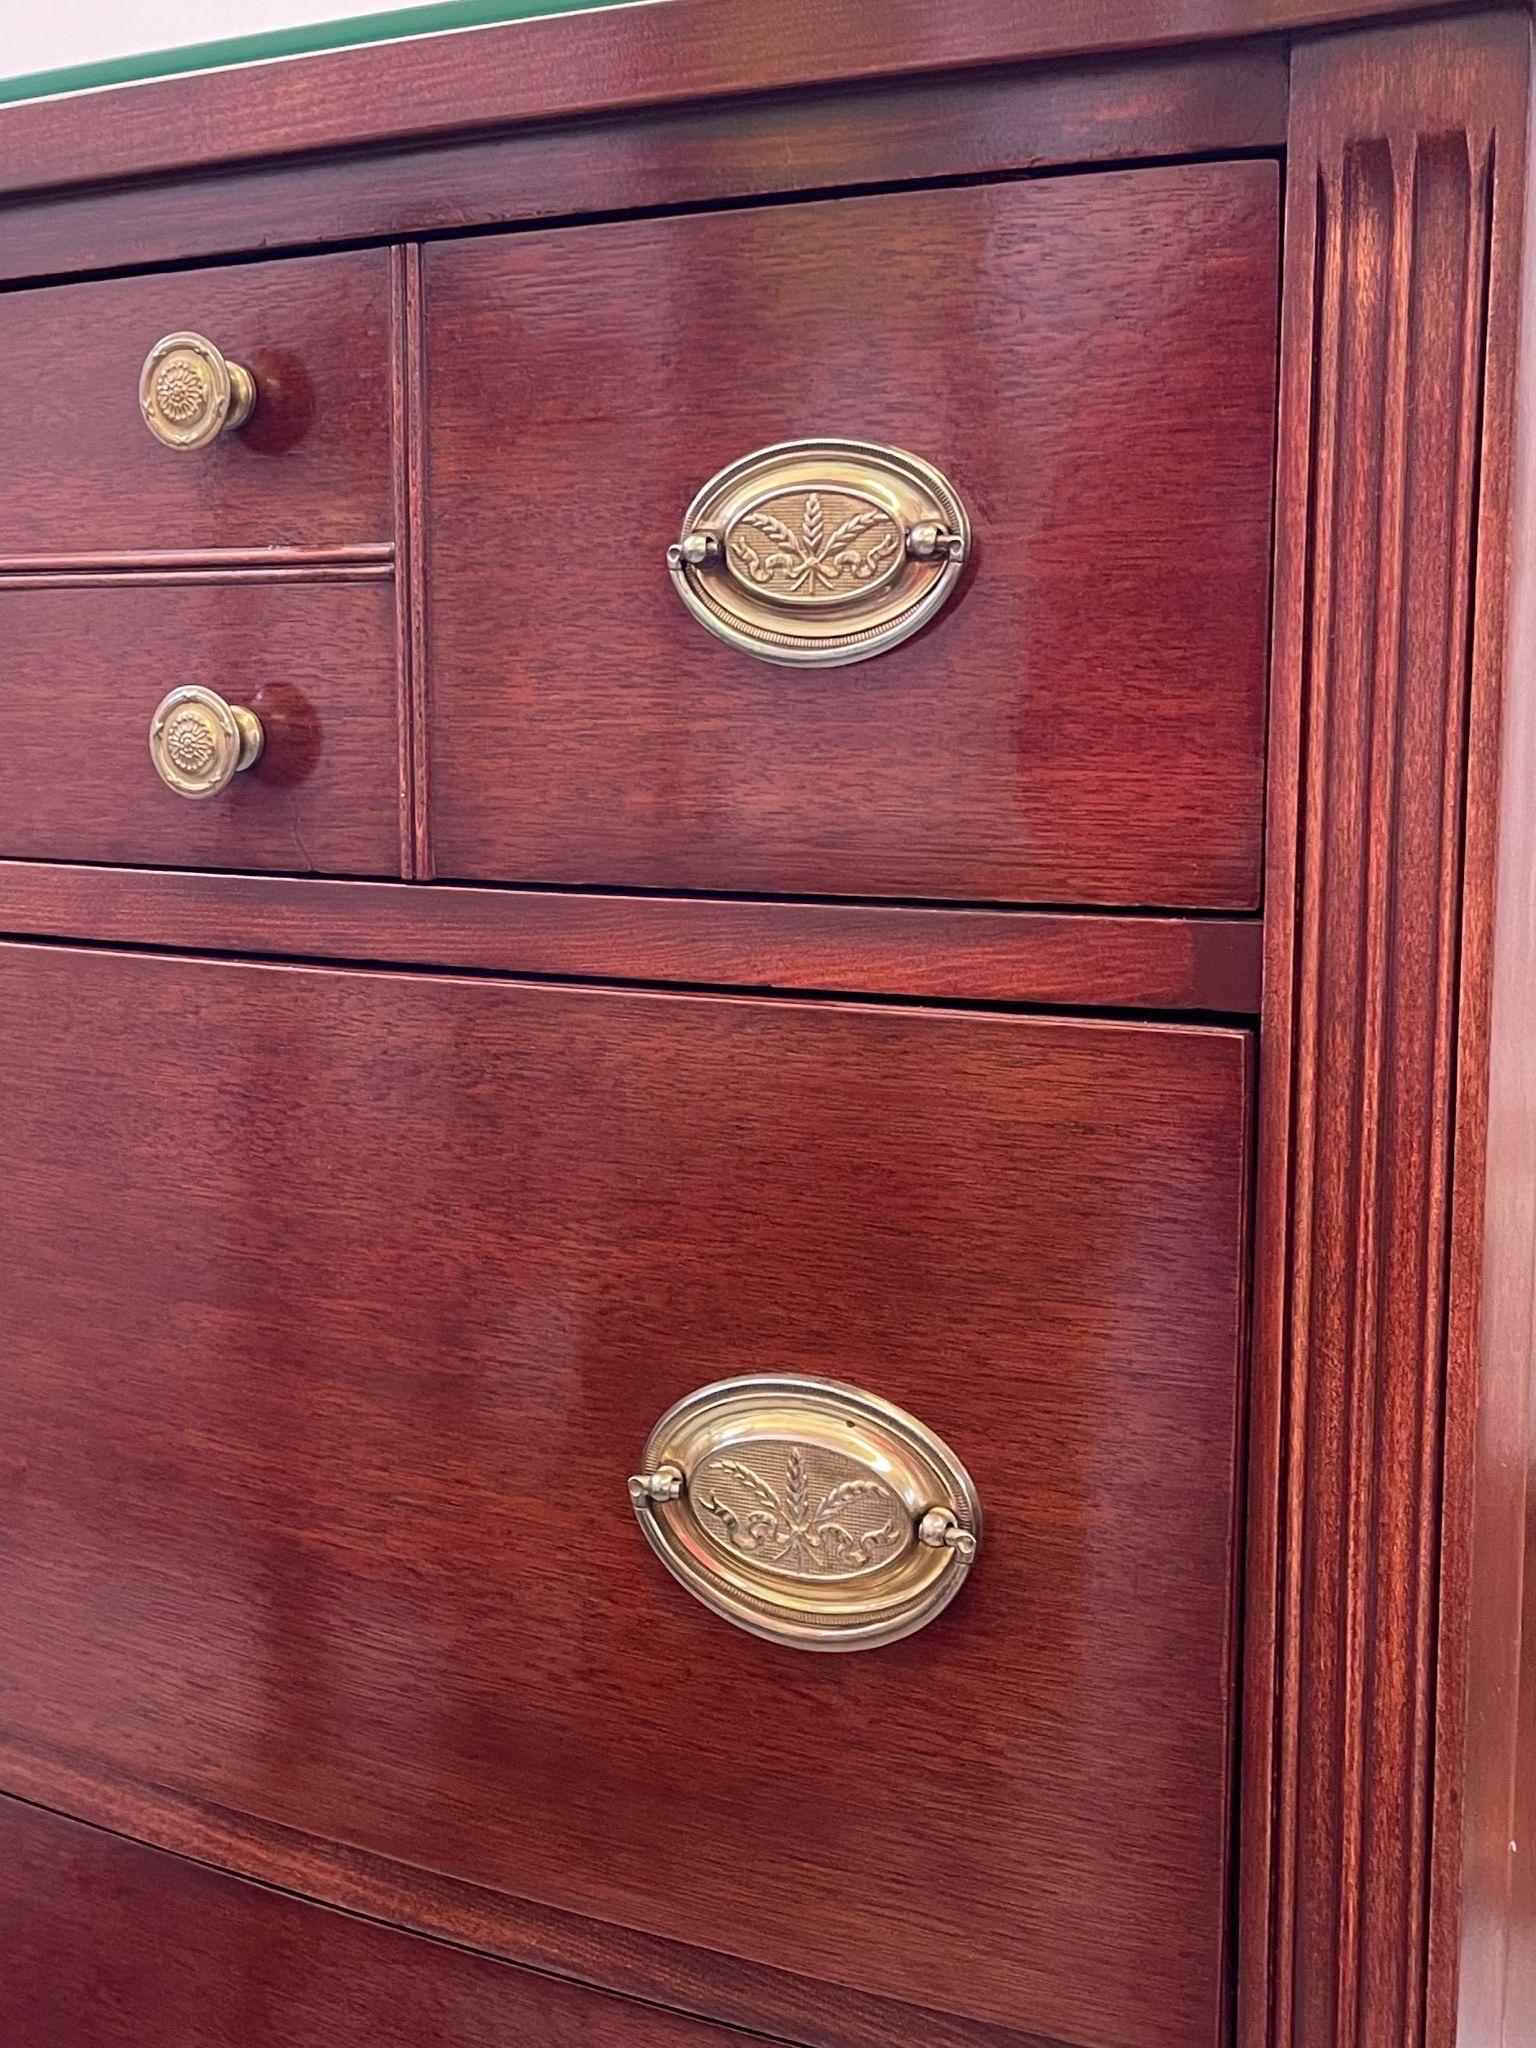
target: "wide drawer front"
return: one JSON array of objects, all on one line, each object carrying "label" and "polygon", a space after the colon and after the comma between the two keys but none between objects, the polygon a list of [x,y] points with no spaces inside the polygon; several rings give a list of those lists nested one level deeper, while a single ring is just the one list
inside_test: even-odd
[{"label": "wide drawer front", "polygon": [[[369,251],[45,288],[0,299],[0,559],[241,548],[383,545],[392,535],[390,464],[390,350],[387,252]],[[246,424],[195,448],[168,448],[152,435],[139,401],[142,369],[157,341],[193,329],[255,380],[255,406]],[[159,415],[198,429],[202,423],[199,358],[165,363]]]},{"label": "wide drawer front", "polygon": [[[14,588],[0,579],[0,632],[5,672],[0,687],[0,854],[15,858],[364,875],[398,875],[401,856],[399,753],[392,591],[387,581],[329,584],[246,581]],[[214,795],[190,800],[163,782],[152,760],[149,740],[157,709],[174,689],[208,689],[256,717],[263,735],[260,756]],[[195,719],[182,731],[173,718],[157,740],[167,772],[184,772],[191,788],[212,764],[212,739]]]},{"label": "wide drawer front", "polygon": [[[1221,2012],[1231,1744],[1231,1629],[1249,1046],[1244,1033],[846,1004],[712,998],[13,947],[0,949],[0,1030],[10,1051],[0,1161],[8,1452],[0,1547],[0,1738],[487,1887],[515,1928],[522,1900],[591,1918],[586,1968],[602,1976],[603,1922],[1003,2028],[1101,2048],[1209,2048]],[[662,1412],[706,1382],[767,1373],[846,1381],[921,1418],[969,1468],[986,1521],[983,1549],[951,1605],[919,1632],[854,1654],[818,1655],[758,1638],[687,1595],[643,1541],[626,1488]],[[787,1469],[766,1478],[788,1532],[870,1531],[838,1475]],[[722,1490],[754,1541],[769,1505]]]},{"label": "wide drawer front", "polygon": [[[798,894],[1242,908],[1258,902],[1276,339],[1278,184],[1273,164],[1248,162],[1117,172],[440,243],[424,251],[432,827],[443,877]],[[856,666],[785,667],[715,637],[711,592],[759,623],[758,652],[850,617],[854,652],[868,652],[865,597],[926,627]],[[705,482],[770,443],[862,443],[867,453],[812,452],[745,471],[685,516]],[[948,599],[920,527],[958,530],[968,516],[969,552]],[[869,457],[868,446],[907,451],[952,484],[958,511],[902,457]],[[714,566],[679,568],[675,587],[667,544],[715,547]]]},{"label": "wide drawer front", "polygon": [[15,1802],[0,1799],[0,2011],[15,2048],[366,2048],[668,2048],[745,2048],[746,2035],[610,1998],[302,1902]]}]

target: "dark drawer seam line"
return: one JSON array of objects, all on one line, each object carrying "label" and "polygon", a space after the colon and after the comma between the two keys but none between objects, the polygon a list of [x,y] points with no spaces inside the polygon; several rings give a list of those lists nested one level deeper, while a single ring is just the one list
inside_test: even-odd
[{"label": "dark drawer seam line", "polygon": [[[1169,154],[1078,159],[1046,165],[1021,164],[991,171],[966,170],[907,179],[871,180],[667,202],[624,209],[576,209],[566,213],[526,214],[514,219],[401,230],[323,241],[309,239],[287,244],[255,244],[233,251],[178,259],[44,271],[0,280],[0,297],[13,292],[54,288],[64,281],[73,284],[122,280],[390,247],[404,242],[429,243],[675,217],[819,203],[849,198],[908,195],[934,189],[1081,178],[1129,172],[1256,161],[1283,164],[1285,151],[1279,143]],[[65,204],[86,204],[119,188],[109,185],[62,187]],[[196,176],[184,173],[134,180],[152,190],[191,185]],[[58,195],[58,188],[19,195],[7,203],[19,210]],[[485,137],[448,133],[426,146],[428,152]],[[349,153],[352,158],[391,157],[407,146]],[[324,154],[283,161],[301,166],[326,163]],[[252,173],[260,161],[231,167],[233,173]],[[787,95],[797,105],[805,96]]]}]

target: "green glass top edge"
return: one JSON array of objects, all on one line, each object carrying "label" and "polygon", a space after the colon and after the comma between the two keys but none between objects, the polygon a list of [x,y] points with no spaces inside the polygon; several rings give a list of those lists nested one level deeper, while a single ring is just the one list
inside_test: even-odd
[{"label": "green glass top edge", "polygon": [[151,52],[0,79],[0,104],[141,82],[174,75],[304,55],[365,44],[627,4],[633,0],[428,0],[423,4]]}]

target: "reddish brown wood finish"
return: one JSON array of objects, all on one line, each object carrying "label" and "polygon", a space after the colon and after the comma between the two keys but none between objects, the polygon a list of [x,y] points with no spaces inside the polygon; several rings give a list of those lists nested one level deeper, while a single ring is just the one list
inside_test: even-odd
[{"label": "reddish brown wood finish", "polygon": [[[1463,1009],[1457,1069],[1457,1152],[1450,1275],[1451,1361],[1448,1394],[1441,1664],[1446,1673],[1438,1711],[1430,2041],[1519,2048],[1536,2037],[1536,1564],[1536,1268],[1533,985],[1536,885],[1536,736],[1532,682],[1536,629],[1536,332],[1529,43],[1509,33],[1495,140],[1508,168],[1491,275],[1497,339],[1490,357],[1480,521],[1498,543],[1479,573],[1468,734],[1465,922],[1461,966]],[[1527,209],[1523,224],[1514,211],[1521,180]]]},{"label": "reddish brown wood finish", "polygon": [[414,243],[390,250],[391,324],[391,432],[394,529],[398,537],[395,620],[398,805],[401,873],[409,879],[430,876],[426,831],[424,648],[426,590],[421,536],[424,517],[422,422],[420,250]]},{"label": "reddish brown wood finish", "polygon": [[550,119],[922,73],[1280,33],[1375,15],[1411,13],[1435,0],[1036,0],[1026,9],[1008,0],[801,0],[757,21],[723,22],[714,0],[668,0],[667,7],[530,20],[503,28],[353,49],[311,59],[167,79],[111,95],[111,118],[100,118],[101,102],[39,101],[6,108],[0,121],[0,192],[25,192],[339,148],[349,149]]},{"label": "reddish brown wood finish", "polygon": [[[1274,368],[1275,171],[1257,163],[1129,173],[434,245],[426,252],[430,781],[435,872],[457,878],[826,894],[1241,908],[1257,902]],[[963,590],[929,629],[894,653],[833,673],[776,668],[722,646],[684,612],[665,572],[663,554],[699,484],[753,448],[805,434],[839,434],[912,448],[944,469],[970,504],[978,538]]]},{"label": "reddish brown wood finish", "polygon": [[[392,592],[387,582],[297,582],[289,570],[280,584],[183,571],[170,582],[120,576],[104,589],[92,577],[58,577],[42,588],[17,587],[28,579],[0,579],[0,633],[5,673],[0,695],[0,852],[16,857],[350,874],[398,874],[400,855]],[[150,717],[167,690],[200,683],[257,712],[267,735],[262,757],[215,799],[189,802],[162,786],[147,752]]]},{"label": "reddish brown wood finish", "polygon": [[[1536,888],[1526,788],[1536,775],[1528,693],[1531,362],[1515,346],[1529,100],[1529,27],[1523,10],[1302,42],[1008,71],[973,66],[1422,10],[1400,0],[835,0],[722,31],[719,4],[675,3],[0,112],[0,277],[1114,160],[1269,148],[1279,139],[1277,83],[1293,65],[1236,1964],[1240,2048],[1525,2048],[1536,2030],[1536,1615],[1532,1613],[1530,899]],[[369,1061],[340,1077],[358,1032],[260,1023],[230,1033],[228,1006],[194,997],[210,977],[258,971],[155,962],[175,1017],[90,994],[131,971],[106,954],[83,971],[55,965],[68,996],[21,1012],[23,1061],[50,1076],[42,1106],[16,1080],[14,1049],[1,1071],[0,1145],[25,1128],[66,1228],[0,1180],[0,1200],[22,1215],[0,1302],[21,1297],[60,1344],[76,1332],[45,1393],[69,1422],[60,1435],[8,1416],[0,1445],[0,1545],[35,1544],[61,1595],[29,1616],[30,1634],[0,1635],[0,1666],[33,1699],[40,1734],[6,1738],[0,1782],[185,1850],[470,1944],[824,2048],[998,2048],[998,2028],[816,1976],[801,1936],[828,1940],[824,1892],[805,1886],[790,1936],[766,1962],[511,1894],[307,1832],[313,1778],[291,1767],[303,1744],[337,1739],[333,1816],[357,1768],[381,1739],[409,1748],[417,1783],[440,1767],[442,1721],[463,1779],[443,1826],[474,1851],[485,1785],[495,1818],[495,1743],[473,1743],[524,1711],[515,1685],[452,1721],[461,1695],[382,1686],[361,1701],[379,1657],[413,1633],[325,1630],[326,1592],[422,1615],[420,1653],[461,1594],[450,1537],[526,1501],[499,1466],[478,1493],[433,1460],[443,1437],[435,1412],[389,1466],[375,1461],[372,1491],[337,1500],[383,1431],[360,1360],[433,1321],[424,1350],[459,1335],[464,1303],[499,1298],[506,1276],[448,1268],[422,1282],[399,1217],[280,1308],[286,1330],[308,1300],[321,1333],[340,1332],[311,1385],[295,1352],[270,1373],[259,1324],[216,1313],[242,1279],[266,1309],[272,1261],[413,1174],[414,1116],[455,1088],[461,1128],[432,1128],[429,1159],[510,1115],[515,1093],[465,1078],[482,1055],[468,1029],[446,1051],[414,1060],[422,1034],[378,1032]],[[1242,954],[1147,949],[1158,920],[102,873],[32,867],[0,874],[15,927],[117,942],[352,950],[358,956],[513,969],[803,979],[808,985],[1015,1001],[1193,1001]],[[101,434],[81,432],[92,511],[121,531],[16,534],[2,522],[30,494],[50,519],[70,508],[43,484],[0,492],[0,623],[6,606],[147,576],[182,578],[221,546],[225,597],[248,612],[304,593],[250,590],[234,581],[275,537],[261,574],[388,577],[391,495],[402,561],[394,595],[326,592],[327,602],[398,604],[397,668],[384,676],[410,869],[427,872],[422,661],[425,580],[403,513],[420,495],[412,397],[415,256],[338,258],[380,280],[367,318],[392,322],[392,372],[368,383],[365,488],[352,444],[303,504],[283,483],[279,534],[203,494],[209,471],[185,471],[168,530],[138,525],[123,467],[90,471]],[[163,1945],[177,1984],[198,1968],[197,1952],[233,1964],[214,1896],[261,1897],[266,1911],[243,1919],[266,1979],[297,1983],[301,2002],[324,1943],[298,1926],[347,1926],[151,1858],[160,1898],[194,1902]],[[203,1373],[246,1362],[229,1411],[263,1401],[256,1481],[167,1422],[138,1459],[104,1465],[100,1452]],[[81,2048],[82,2003],[114,1976],[148,2000],[147,2040],[164,2041],[178,2009],[150,1976],[168,1919],[58,1963],[33,2034]],[[990,1824],[1017,1818],[997,1795],[999,1769],[1048,1772],[1087,1738],[1062,1708],[1027,1755],[1015,1721],[972,1719],[956,1808]],[[344,2003],[322,1971],[317,2011],[273,1995],[285,2038],[341,2040],[355,2009],[387,2044],[398,2011],[415,2047],[429,2019],[399,1996],[369,2003],[388,1973],[370,1954]],[[884,1229],[893,1174],[850,1193],[837,1179],[821,1180],[823,1130],[801,1144],[772,1247],[813,1223],[843,1187],[837,1238]],[[893,1176],[922,1230],[998,1197],[931,1168],[957,1141],[931,1102],[895,1106],[895,1128],[932,1125],[923,1181],[914,1155]],[[178,1246],[162,1290],[218,1342],[151,1383],[167,1330],[122,1249],[146,1217]],[[1083,1865],[1054,1866],[1031,1904],[1036,1919],[1077,1901],[1078,1944],[1050,1996],[1105,1996],[1099,1898]],[[1161,1938],[1136,1985],[1144,2029],[1168,2024],[1164,1981],[1191,1969],[1189,1914],[1165,1884],[1138,1892],[1138,1937]],[[587,2003],[490,2008],[500,2033],[545,2039],[644,2041],[658,2020]],[[53,1690],[80,1639],[58,1634],[73,1586],[79,1613],[109,1581],[127,1597],[89,1609],[109,1651],[137,1628],[148,1645],[123,1682]],[[268,985],[408,990],[422,1008],[576,999],[419,978],[281,976]],[[331,1126],[286,1127],[263,1106],[300,1099],[345,1104],[343,1160],[364,1129],[377,1170],[342,1181],[324,1176]],[[797,1061],[780,1059],[769,1082],[748,1063],[729,1074],[782,1132],[815,1108]],[[194,1641],[184,1617],[209,1595],[176,1540],[190,1517],[216,1567],[237,1553],[251,1566]],[[440,1580],[414,1580],[377,1531],[441,1503]],[[1078,1342],[1123,1272],[1124,1238],[1086,1229],[1082,1251],[1096,1261],[1068,1317]],[[1017,1914],[966,1973],[972,2006],[1008,1973],[1039,1967]],[[15,1850],[29,1940],[72,1852]],[[301,1825],[293,1831],[218,1804],[244,1772],[277,1787]],[[636,1651],[623,1671],[638,1711],[678,1712],[676,1674]],[[291,1649],[309,1718],[276,1728],[260,1677]],[[139,1747],[115,1773],[78,1738],[96,1707]],[[1146,1814],[1139,1782],[1127,1802],[1101,1774],[1124,1764],[1112,1747],[1093,1778],[1095,1824]],[[601,1127],[624,1045],[567,1093]],[[7,422],[0,473],[40,417],[58,370],[31,379],[21,420]],[[1044,1666],[1026,1625],[1005,1698],[1015,1718]],[[692,1129],[689,1093],[656,1066],[659,1129]],[[487,1175],[524,1170],[474,1161],[441,1198],[428,1238]],[[883,1965],[933,1997],[919,1928]],[[1180,944],[1242,948],[1230,920],[1168,925]],[[866,1809],[914,1860],[923,1843],[884,1791]],[[1170,1296],[1212,1235],[1179,1215]],[[401,1942],[411,1982],[447,1986],[442,1950]],[[178,1694],[201,1654],[230,1658],[223,1692]],[[632,1611],[604,1623],[638,1629],[651,1604],[683,1597],[637,1575]],[[1021,1035],[1069,1027],[922,1018],[922,1028]],[[634,1311],[623,1287],[593,1288],[591,1329]],[[416,1417],[456,1381],[398,1374]],[[846,1781],[865,1733],[819,1729]],[[447,1999],[457,2041],[484,2022],[478,1993]],[[863,1272],[838,1301],[844,1328],[883,1275]],[[1004,1455],[1017,1417],[1005,1403],[978,1430]],[[964,1641],[962,1609],[902,1655]],[[165,1782],[203,1741],[206,1778],[177,1792]],[[383,1113],[425,1083],[387,1157]],[[315,526],[354,490],[380,516]],[[1210,1907],[1220,1854],[1179,1879]],[[596,1828],[606,1741],[575,1823]],[[838,1111],[885,1087],[882,1067],[859,1072]],[[569,1159],[564,1198],[593,1185],[591,1155]],[[743,1705],[737,1741],[760,1740],[761,1689]],[[1198,1151],[1208,1165],[1238,1126],[1234,1107]],[[675,1830],[652,1837],[664,1876],[683,1857]],[[1518,374],[1524,481],[1510,498]],[[784,1284],[790,1319],[811,1317],[798,1271]],[[155,454],[119,417],[123,464]],[[1026,1245],[1039,1187],[1006,1220]],[[196,275],[113,285],[112,294],[151,294]],[[982,1228],[963,1263],[972,1271],[999,1254]],[[223,1220],[186,1250],[178,1219]],[[855,1010],[858,1030],[893,1030],[892,1012]],[[675,1878],[687,1910],[702,1911],[691,1866]],[[1083,1649],[1082,1669],[1108,1685],[1101,1644]],[[913,1372],[914,1403],[955,1377]],[[51,1503],[60,1540],[46,1550],[38,1500]],[[1007,1857],[1033,1853],[1016,1826],[1000,1830]],[[43,338],[65,304],[107,302],[50,294]],[[227,1482],[236,1509],[214,1526],[212,1500]],[[1088,1467],[1052,1467],[1050,1483],[1087,1483]],[[669,1608],[670,1627],[708,1629],[708,1618]],[[542,1126],[531,1172],[560,1155]],[[110,322],[82,324],[86,349],[104,347]],[[367,1285],[368,1260],[397,1255],[387,1279]],[[348,1369],[361,1390],[350,1412],[335,1397]],[[689,1738],[713,1702],[687,1695]],[[141,344],[116,384],[129,407]],[[538,1753],[555,1802],[560,1753]],[[358,1803],[365,1825],[384,1795],[366,1784]],[[737,1314],[724,1286],[711,1335]]]},{"label": "reddish brown wood finish", "polygon": [[745,2048],[745,2035],[588,1992],[274,1893],[9,1800],[0,1801],[0,2003],[10,2040],[25,2048],[338,2048],[504,2048],[511,2042],[566,2048]]},{"label": "reddish brown wood finish", "polygon": [[[9,1511],[0,1523],[5,1737],[502,1892],[511,1928],[521,1899],[1031,2035],[1084,2043],[1209,2044],[1221,2014],[1234,1503],[1247,1103],[1243,1033],[850,1006],[628,994],[15,947],[0,954],[0,1025],[12,1078],[0,1196],[9,1255]],[[667,1580],[634,1529],[623,1481],[655,1415],[705,1379],[769,1368],[815,1370],[865,1384],[927,1415],[969,1460],[989,1515],[988,1551],[961,1603],[921,1635],[867,1656],[817,1659],[772,1648],[723,1625]],[[754,2023],[780,2028],[770,1992]]]},{"label": "reddish brown wood finish", "polygon": [[0,933],[255,954],[545,975],[1011,1002],[1070,1008],[1256,1013],[1259,1008],[1261,932],[1258,922],[809,903],[768,903],[438,885],[427,891],[388,884],[54,865],[0,860]]},{"label": "reddish brown wood finish", "polygon": [[[1437,1953],[1438,2039],[1516,2048],[1536,2037],[1536,1885],[1529,1851],[1536,1831],[1536,1287],[1533,982],[1532,902],[1536,900],[1534,696],[1527,686],[1510,692],[1498,747],[1496,673],[1489,663],[1472,707],[1483,744],[1474,767],[1468,877],[1474,897],[1463,961],[1470,1010],[1460,1082],[1461,1157],[1457,1181],[1486,1188],[1482,1202],[1465,1199],[1452,1262],[1453,1297],[1462,1307],[1462,1346],[1450,1417],[1451,1511],[1460,1543],[1451,1551],[1442,1603],[1445,1636],[1465,1646],[1465,1705],[1454,1693],[1443,1715],[1454,1756],[1464,1750],[1465,1771],[1441,1771],[1438,1876],[1445,1908]],[[1530,678],[1535,644],[1531,420],[1524,420],[1517,442],[1508,659],[1511,675]],[[1528,282],[1520,363],[1520,389],[1533,388]],[[1506,793],[1501,816],[1491,800],[1500,783]]]},{"label": "reddish brown wood finish", "polygon": [[506,1896],[339,1844],[301,1835],[93,1767],[87,1773],[55,1749],[6,1743],[2,1754],[7,1785],[20,1798],[34,1798],[91,1823],[325,1903],[555,1975],[587,1980],[597,1971],[610,1992],[754,2029],[764,2009],[774,2012],[779,2036],[810,2048],[885,2048],[919,2039],[926,2048],[1021,2048],[1018,2034],[856,1991],[779,1966],[771,1968],[520,1900],[511,1912]]},{"label": "reddish brown wood finish", "polygon": [[1051,166],[1280,148],[1284,140],[1288,76],[1283,49],[1261,46],[1014,70],[813,95],[656,110],[607,120],[533,125],[495,136],[331,157],[296,168],[282,159],[202,176],[191,208],[184,180],[141,181],[69,196],[0,203],[0,278],[31,278],[78,269],[167,261],[230,250],[392,237],[507,222],[964,175],[1016,172]]},{"label": "reddish brown wood finish", "polygon": [[[0,296],[0,556],[18,555],[377,542],[390,538],[388,260],[380,250],[74,285]],[[257,377],[258,406],[247,426],[196,452],[167,450],[150,435],[138,408],[138,381],[144,357],[161,335],[184,328],[203,333]]]},{"label": "reddish brown wood finish", "polygon": [[[1488,875],[1475,853],[1492,820],[1509,516],[1507,465],[1528,98],[1529,22],[1514,13],[1323,42],[1296,55],[1289,178],[1260,1184],[1244,1774],[1241,2042],[1301,2048],[1388,2048],[1453,2041],[1466,1597],[1466,1515],[1478,1307],[1467,1229],[1482,1207],[1479,1014],[1486,1003]],[[1462,2036],[1467,2048],[1525,2037],[1478,2024]]]},{"label": "reddish brown wood finish", "polygon": [[[156,588],[172,585],[205,585],[215,581],[223,585],[389,582],[394,574],[388,562],[333,567],[323,564],[288,560],[265,562],[248,553],[219,567],[212,578],[188,564],[162,567],[154,554],[138,556],[131,568],[115,566],[99,570],[22,570],[0,578],[0,593],[42,589],[90,590],[106,588]],[[174,563],[174,551],[168,551],[168,558]]]},{"label": "reddish brown wood finish", "polygon": [[22,577],[37,583],[93,577],[100,581],[204,574],[216,570],[231,576],[267,575],[274,579],[300,573],[350,579],[365,573],[370,578],[387,578],[394,574],[395,548],[391,541],[318,547],[286,546],[216,548],[144,549],[118,554],[108,550],[0,555],[0,590],[13,588]]}]

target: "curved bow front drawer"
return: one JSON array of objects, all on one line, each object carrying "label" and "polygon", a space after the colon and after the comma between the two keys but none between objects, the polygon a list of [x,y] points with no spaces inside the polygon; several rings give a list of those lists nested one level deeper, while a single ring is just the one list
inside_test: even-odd
[{"label": "curved bow front drawer", "polygon": [[[389,293],[387,252],[369,251],[99,281],[0,296],[0,559],[242,547],[383,545],[391,536]],[[217,358],[251,378],[249,417],[237,427],[238,404],[223,417],[224,430],[198,442],[217,424]],[[174,348],[146,369],[157,343],[190,331],[207,349]],[[150,418],[174,443],[157,438]]]},{"label": "curved bow front drawer", "polygon": [[313,1905],[12,1801],[0,1801],[0,1907],[6,1932],[0,1951],[0,2004],[17,2048],[319,2048],[594,2048],[753,2048],[755,2037],[602,1995]]},{"label": "curved bow front drawer", "polygon": [[1239,909],[1258,903],[1277,320],[1278,190],[1274,165],[1250,161],[1084,175],[440,243],[425,250],[432,819],[438,874],[460,878],[775,893]]},{"label": "curved bow front drawer", "polygon": [[67,1757],[71,1777],[137,1783],[474,1886],[476,1925],[514,1952],[578,1924],[580,1972],[618,1986],[635,1939],[751,1965],[759,2031],[795,2035],[774,1971],[844,1987],[887,2015],[859,2037],[904,2047],[947,2013],[945,2040],[1051,2039],[1088,2048],[1210,2048],[1222,2008],[1230,1806],[1233,1562],[1249,1046],[1243,1032],[846,1004],[654,994],[10,946],[0,949],[0,1031],[11,1052],[0,1140],[0,1236],[6,1245],[6,1507],[0,1522],[0,1748]]}]

